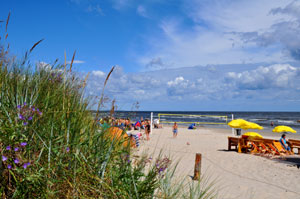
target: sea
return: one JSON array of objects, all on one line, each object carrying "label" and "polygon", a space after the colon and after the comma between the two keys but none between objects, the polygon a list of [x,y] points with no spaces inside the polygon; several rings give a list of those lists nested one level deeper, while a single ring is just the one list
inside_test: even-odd
[{"label": "sea", "polygon": [[[226,112],[194,111],[192,112],[180,111],[117,111],[112,115],[116,118],[129,118],[133,121],[144,119],[150,119],[151,115],[151,112],[153,113],[153,119],[160,119],[160,123],[164,124],[170,123],[177,122],[181,125],[188,125],[191,123],[195,123],[199,125],[206,126],[211,126],[219,128],[228,128],[227,122],[231,122],[232,118],[237,119],[241,118],[251,122],[254,122],[262,126],[267,130],[269,130],[279,125],[283,125],[291,127],[297,131],[300,135],[300,112]],[[108,111],[101,111],[99,116],[105,117],[111,113]],[[270,124],[273,123],[273,126]],[[185,122],[187,123],[180,123]]]}]

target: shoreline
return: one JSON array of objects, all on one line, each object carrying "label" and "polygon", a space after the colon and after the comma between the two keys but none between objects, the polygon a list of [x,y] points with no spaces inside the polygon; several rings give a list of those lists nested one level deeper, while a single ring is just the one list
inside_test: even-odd
[{"label": "shoreline", "polygon": [[[247,132],[256,132],[260,134],[264,137],[272,139],[277,139],[279,140],[282,134],[283,133],[276,133],[272,132],[272,129],[275,127],[264,127],[264,129],[262,130],[256,130],[252,129],[244,130],[242,128],[241,134],[243,134]],[[234,136],[232,133],[232,128],[227,125],[197,125],[196,128],[196,130],[207,129],[213,129],[217,132],[224,133],[226,132],[230,134],[230,133],[232,134],[228,136]],[[299,139],[300,141],[300,132],[296,132],[298,133],[286,133],[287,139],[291,138],[292,139]],[[186,128],[187,130],[188,125],[180,124],[177,126],[183,129]],[[162,124],[164,128],[165,127],[171,127],[174,125],[172,124]]]}]

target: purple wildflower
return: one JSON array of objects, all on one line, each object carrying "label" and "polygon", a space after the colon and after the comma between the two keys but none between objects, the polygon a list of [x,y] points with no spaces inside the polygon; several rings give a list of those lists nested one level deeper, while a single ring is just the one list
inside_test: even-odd
[{"label": "purple wildflower", "polygon": [[68,146],[66,149],[66,152],[69,152],[70,150],[70,148]]},{"label": "purple wildflower", "polygon": [[13,167],[11,165],[7,165],[7,168],[10,169]]},{"label": "purple wildflower", "polygon": [[3,162],[7,160],[7,157],[6,157],[2,155],[2,160]]},{"label": "purple wildflower", "polygon": [[19,116],[19,119],[24,120],[25,119],[23,115],[21,113]]},{"label": "purple wildflower", "polygon": [[30,167],[30,165],[29,161],[28,163],[23,164],[23,168],[26,169],[29,165]]},{"label": "purple wildflower", "polygon": [[14,161],[15,164],[18,164],[19,163],[19,159],[16,158]]},{"label": "purple wildflower", "polygon": [[32,111],[35,111],[37,109],[33,108],[32,107]]},{"label": "purple wildflower", "polygon": [[43,113],[39,111],[38,113],[41,117],[42,114]]},{"label": "purple wildflower", "polygon": [[27,143],[25,142],[23,142],[19,144],[23,147],[27,145]]},{"label": "purple wildflower", "polygon": [[29,123],[26,122],[24,122],[23,125],[25,126]]},{"label": "purple wildflower", "polygon": [[26,102],[24,102],[24,106],[26,106]]},{"label": "purple wildflower", "polygon": [[130,161],[132,160],[127,160],[128,163],[132,162]]},{"label": "purple wildflower", "polygon": [[6,150],[10,151],[8,150],[11,150],[11,146],[7,146],[6,149]]},{"label": "purple wildflower", "polygon": [[32,120],[32,116],[31,115],[28,119],[29,121]]},{"label": "purple wildflower", "polygon": [[17,108],[20,109],[21,109],[21,105],[17,105]]},{"label": "purple wildflower", "polygon": [[19,151],[19,147],[15,147],[14,150],[15,152]]}]

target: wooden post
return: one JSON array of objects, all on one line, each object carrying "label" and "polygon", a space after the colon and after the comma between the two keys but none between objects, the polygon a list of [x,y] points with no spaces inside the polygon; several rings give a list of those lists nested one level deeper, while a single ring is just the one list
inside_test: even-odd
[{"label": "wooden post", "polygon": [[195,162],[194,173],[193,180],[199,180],[201,173],[201,163],[202,155],[200,153],[196,153]]}]

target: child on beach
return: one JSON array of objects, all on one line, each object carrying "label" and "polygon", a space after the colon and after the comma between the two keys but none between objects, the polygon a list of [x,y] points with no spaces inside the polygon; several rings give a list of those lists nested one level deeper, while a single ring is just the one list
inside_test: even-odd
[{"label": "child on beach", "polygon": [[178,131],[178,127],[176,121],[173,126],[173,137],[175,138],[177,135]]}]

